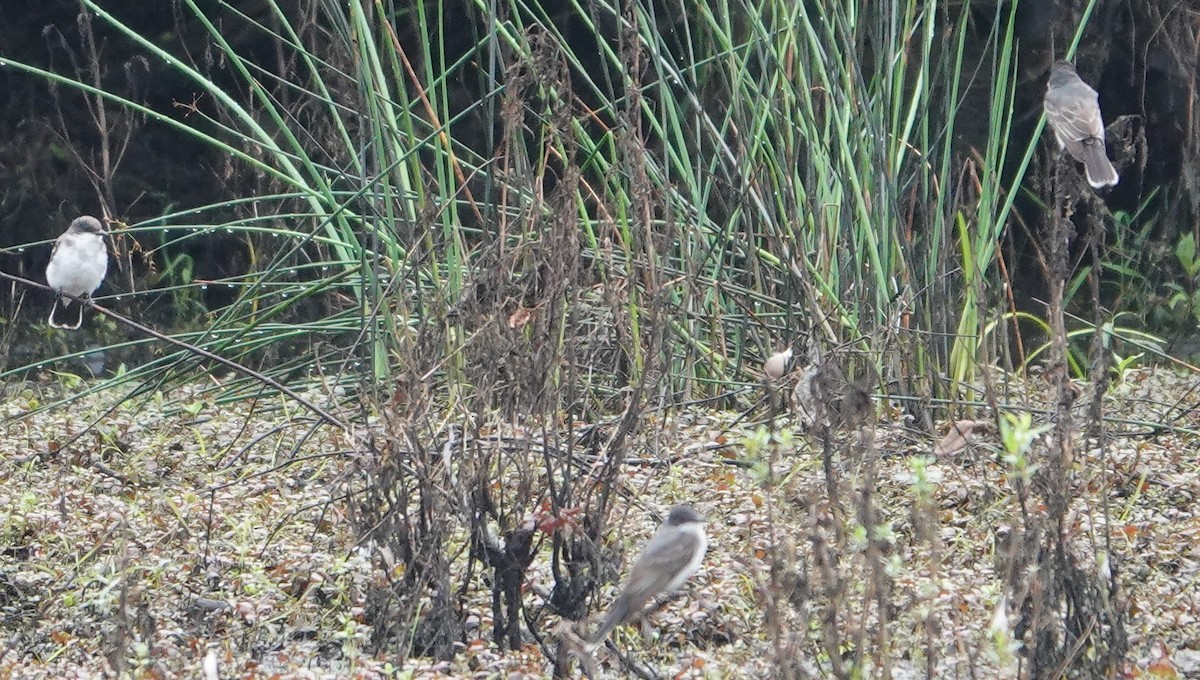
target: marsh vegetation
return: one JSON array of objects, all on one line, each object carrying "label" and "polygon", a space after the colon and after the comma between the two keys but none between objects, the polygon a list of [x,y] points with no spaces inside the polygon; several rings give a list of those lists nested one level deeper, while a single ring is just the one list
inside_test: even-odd
[{"label": "marsh vegetation", "polygon": [[[129,3],[84,1],[29,4],[0,18],[0,139],[3,427],[0,604],[9,638],[0,666],[16,677],[100,673],[146,677],[196,676],[207,662],[225,675],[398,677],[423,671],[486,675],[615,672],[778,677],[1130,677],[1187,668],[1197,642],[1194,554],[1176,547],[1194,532],[1197,322],[1200,318],[1200,188],[1196,8],[1180,2],[634,2],[327,2],[323,0]],[[603,607],[659,513],[686,500],[707,516],[713,549],[685,594],[651,616],[656,644],[625,629],[594,659],[571,644],[575,630]],[[1043,128],[1042,101],[1051,62],[1068,54],[1099,96],[1118,185],[1097,193]],[[80,332],[45,327],[47,244],[80,213],[105,219],[112,262]],[[764,377],[763,360],[793,347],[791,370]]]}]

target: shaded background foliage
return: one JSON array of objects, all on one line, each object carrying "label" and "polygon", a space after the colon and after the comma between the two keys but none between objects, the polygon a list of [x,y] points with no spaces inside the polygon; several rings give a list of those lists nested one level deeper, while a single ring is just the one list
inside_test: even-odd
[{"label": "shaded background foliage", "polygon": [[[0,69],[0,89],[6,93],[0,114],[9,133],[0,151],[4,247],[52,238],[74,214],[105,210],[130,225],[180,210],[263,193],[269,186],[260,174],[240,166],[215,146],[175,133],[153,119],[117,109],[108,112],[107,125],[121,161],[105,164],[94,101],[10,69]],[[1146,150],[1105,201],[1114,212],[1150,211],[1155,225],[1141,272],[1152,280],[1177,273],[1161,266],[1180,234],[1194,230],[1200,210],[1200,181],[1197,177],[1198,129],[1192,113],[1195,94],[1194,8],[1167,2],[1100,2],[1086,27],[1078,57],[1081,72],[1098,89],[1108,120],[1132,113],[1144,119]],[[152,58],[102,22],[80,20],[77,2],[17,2],[0,19],[4,57],[83,77],[179,120],[204,112],[217,116],[213,103],[166,61]],[[429,37],[449,65],[466,56],[468,63],[452,69],[445,90],[452,137],[486,159],[496,140],[499,110],[493,78],[504,73],[476,43],[487,36],[491,9],[470,1],[396,7],[392,18],[401,47],[419,59],[424,28],[420,15],[442,7],[454,28]],[[1014,9],[1020,68],[1013,106],[1017,112],[1011,138],[1025,139],[1035,131],[1046,68],[1055,39],[1061,54],[1086,2],[1025,2]],[[593,134],[601,135],[617,121],[604,116],[603,102],[620,98],[619,75],[601,58],[599,45],[617,38],[616,22],[611,12],[569,3],[545,3],[525,8],[558,30],[579,58],[566,75],[576,81],[583,71],[603,92],[574,87],[580,106],[602,116],[589,122]],[[257,262],[249,251],[271,251],[269,239],[242,239],[218,232],[158,249],[150,261],[132,261],[106,284],[108,292],[146,291],[164,284],[162,273],[181,253],[189,259],[192,280],[217,280],[241,274]],[[989,37],[999,5],[979,2],[949,7],[941,27],[953,30],[958,12],[967,12],[962,94],[954,149],[961,159],[984,146],[991,131],[988,112]],[[205,30],[171,2],[136,8],[112,7],[115,17],[167,50],[192,60],[209,79],[234,93],[245,89]],[[214,2],[197,4],[212,15],[232,49],[271,74],[298,82],[296,58],[252,23],[278,26],[278,17],[265,2],[238,3],[239,17]],[[1018,203],[1024,228],[1007,232],[1006,251],[1022,308],[1043,291],[1036,263],[1022,257],[1040,218],[1040,209],[1024,197]],[[224,287],[210,286],[198,294],[200,306],[180,311],[177,297],[142,295],[124,300],[139,316],[186,326],[194,311],[219,309],[234,298]],[[694,47],[696,21],[676,2],[647,5],[673,57],[681,62]],[[309,100],[278,82],[272,90],[297,123],[313,135],[314,148],[325,148],[321,119]],[[313,45],[329,37],[320,3],[288,2],[280,6]],[[40,273],[49,250],[37,248],[3,256],[7,272]],[[717,75],[698,83],[697,106],[730,106],[728,85]],[[864,77],[887,62],[870,34],[855,37]],[[718,223],[739,209],[739,191],[729,186],[704,206]],[[241,204],[205,216],[210,223],[253,216],[254,204]],[[352,103],[354,82],[330,74],[334,92]],[[664,141],[647,130],[650,151],[660,154]],[[1019,170],[1019,157],[1011,154],[1003,170],[1007,176]],[[19,360],[44,358],[16,342]],[[694,152],[699,159],[715,155],[702,138]],[[786,283],[780,298],[799,298]],[[330,66],[348,67],[330,52]],[[775,67],[763,59],[758,68]]]}]

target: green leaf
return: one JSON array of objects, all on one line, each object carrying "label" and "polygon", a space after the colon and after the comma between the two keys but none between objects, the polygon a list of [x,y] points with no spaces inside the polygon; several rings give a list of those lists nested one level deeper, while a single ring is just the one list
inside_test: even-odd
[{"label": "green leaf", "polygon": [[1176,246],[1175,251],[1176,255],[1189,277],[1196,275],[1198,267],[1195,257],[1196,253],[1196,244],[1194,236],[1188,232],[1180,238]]}]

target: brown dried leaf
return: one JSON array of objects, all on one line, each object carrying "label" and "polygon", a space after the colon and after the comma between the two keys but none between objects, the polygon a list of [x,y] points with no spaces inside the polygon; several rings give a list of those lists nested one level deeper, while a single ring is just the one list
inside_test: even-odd
[{"label": "brown dried leaf", "polygon": [[965,449],[970,442],[971,436],[974,430],[985,428],[991,424],[987,421],[971,420],[961,420],[952,424],[950,429],[944,437],[934,447],[934,456],[946,456],[958,453]]},{"label": "brown dried leaf", "polygon": [[533,315],[533,308],[524,307],[520,307],[510,315],[507,322],[510,329],[515,329],[523,326],[529,323]]}]

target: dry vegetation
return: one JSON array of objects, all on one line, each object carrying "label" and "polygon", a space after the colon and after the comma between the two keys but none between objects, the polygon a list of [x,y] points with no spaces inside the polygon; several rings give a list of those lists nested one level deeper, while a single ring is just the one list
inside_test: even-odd
[{"label": "dry vegetation", "polygon": [[[1172,0],[1078,3],[1046,13],[1036,3],[718,2],[692,13],[659,3],[424,2],[168,3],[146,5],[85,0],[65,10],[0,18],[3,118],[26,136],[0,149],[5,224],[28,226],[0,251],[0,275],[11,290],[1,314],[0,614],[6,636],[0,677],[537,677],[586,673],[648,677],[909,678],[1200,677],[1196,369],[1166,355],[1194,345],[1200,298],[1194,11]],[[639,632],[625,627],[596,656],[576,649],[579,627],[610,601],[631,559],[669,505],[683,500],[707,515],[712,546],[701,572]],[[1076,62],[1103,93],[1119,186],[1096,194],[1040,128],[1045,67],[1077,43]],[[70,336],[42,326],[47,226],[84,211],[107,218],[111,269],[85,329]],[[775,385],[759,384],[761,359],[788,347],[800,362]],[[65,372],[90,353],[123,367],[86,384]],[[993,366],[1035,373],[1015,380]]]},{"label": "dry vegetation", "polygon": [[[12,677],[101,677],[120,671],[134,677],[200,677],[203,658],[212,656],[223,677],[534,677],[549,674],[559,625],[545,604],[553,583],[546,531],[539,531],[520,595],[525,608],[519,649],[505,652],[495,644],[486,573],[469,567],[466,528],[449,529],[450,563],[464,636],[451,660],[407,659],[373,648],[367,593],[387,580],[388,566],[356,536],[343,496],[360,482],[351,443],[330,429],[309,437],[312,424],[274,403],[200,408],[194,416],[126,404],[106,416],[94,399],[51,415],[21,416],[61,384],[26,387],[4,400],[6,456],[0,476],[4,552],[0,564],[0,595],[6,639],[0,674]],[[1009,578],[1011,536],[1026,526],[994,426],[980,425],[963,440],[938,443],[907,428],[896,410],[887,407],[873,437],[860,448],[847,445],[859,434],[843,433],[832,464],[842,500],[830,501],[819,448],[785,429],[744,439],[729,414],[697,411],[645,417],[630,443],[602,549],[608,557],[629,556],[657,525],[653,514],[678,501],[692,501],[707,515],[712,543],[704,568],[681,595],[651,617],[646,639],[630,627],[617,632],[616,649],[668,677],[768,677],[788,652],[800,676],[825,677],[833,648],[848,662],[861,649],[873,650],[863,664],[870,676],[915,677],[1012,677],[1024,653],[994,633],[998,610],[1005,601],[1010,631],[1022,618],[1009,583],[1026,583],[1028,574]],[[1130,641],[1124,677],[1190,677],[1200,669],[1199,519],[1195,511],[1200,482],[1194,438],[1133,423],[1154,420],[1196,430],[1194,379],[1166,370],[1134,370],[1121,377],[1111,391],[1109,409],[1126,423],[1112,427],[1104,454],[1080,440],[1071,470],[1068,540],[1082,569],[1113,569]],[[873,542],[857,527],[855,506],[868,468],[875,480],[869,492],[880,528]],[[487,447],[536,435],[513,428],[477,444]],[[883,550],[884,579],[876,582],[867,556],[873,545]],[[600,667],[609,675],[622,668],[614,652],[599,650]],[[1006,386],[1011,395],[1044,393],[1038,380]],[[593,610],[613,596],[610,583],[589,606]],[[1097,529],[1112,526],[1110,547]]]}]

